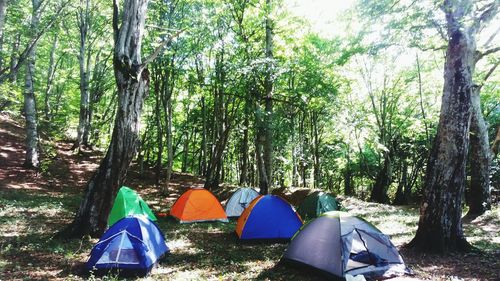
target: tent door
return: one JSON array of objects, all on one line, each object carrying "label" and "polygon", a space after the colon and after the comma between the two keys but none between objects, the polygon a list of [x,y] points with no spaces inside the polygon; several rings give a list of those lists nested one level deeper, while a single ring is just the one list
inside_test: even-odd
[{"label": "tent door", "polygon": [[139,258],[128,236],[126,231],[125,231],[118,235],[111,241],[103,252],[101,257],[96,264],[108,264],[112,263],[119,264],[140,264]]}]

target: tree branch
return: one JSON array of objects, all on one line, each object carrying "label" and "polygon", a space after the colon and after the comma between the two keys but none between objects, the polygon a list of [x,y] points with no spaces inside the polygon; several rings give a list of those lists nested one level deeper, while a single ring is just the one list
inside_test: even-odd
[{"label": "tree branch", "polygon": [[475,59],[476,63],[481,59],[486,56],[496,52],[500,51],[500,47],[494,47],[496,48],[489,49],[483,52],[477,51],[476,54]]},{"label": "tree branch", "polygon": [[499,2],[495,0],[495,1],[492,2],[484,6],[479,10],[477,11],[482,11],[482,12],[479,17],[477,17],[474,21],[472,25],[472,28],[474,32],[475,33],[479,31],[484,23],[486,23],[496,16],[499,5]]},{"label": "tree branch", "polygon": [[[19,56],[16,65],[12,69],[18,70],[27,58],[29,53],[31,50],[45,33],[59,18],[58,17],[62,12],[67,5],[72,1],[68,0],[62,4],[48,22],[29,43]],[[7,67],[0,70],[0,84],[5,80],[10,73],[6,73],[11,67]]]},{"label": "tree branch", "polygon": [[481,84],[479,86],[479,92],[487,80],[495,70],[498,66],[500,63],[500,61],[497,61],[490,69],[482,80]]},{"label": "tree branch", "polygon": [[164,47],[171,43],[173,39],[177,37],[183,32],[184,32],[184,28],[183,30],[179,30],[178,32],[171,36],[166,40],[159,45],[149,57],[145,59],[143,63],[141,64],[141,68],[143,68],[158,57],[162,51]]}]

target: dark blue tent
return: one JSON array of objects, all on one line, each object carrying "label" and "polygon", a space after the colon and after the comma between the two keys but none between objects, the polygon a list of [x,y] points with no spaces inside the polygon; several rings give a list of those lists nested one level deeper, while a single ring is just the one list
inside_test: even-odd
[{"label": "dark blue tent", "polygon": [[290,239],[299,229],[302,225],[302,221],[291,205],[287,201],[280,197],[275,195],[267,195],[265,196],[260,196],[252,201],[239,218],[236,227],[236,233],[240,239]]},{"label": "dark blue tent", "polygon": [[86,266],[90,270],[102,270],[117,269],[126,274],[141,275],[147,274],[158,260],[162,256],[169,251],[164,238],[163,234],[156,224],[144,216],[130,216],[122,219],[113,224],[103,235],[97,244],[93,248],[89,259]]},{"label": "dark blue tent", "polygon": [[363,274],[366,278],[383,279],[403,275],[412,272],[406,266],[396,247],[392,243],[389,238],[372,225],[361,218],[343,212],[333,211],[327,212],[305,225],[293,238],[283,256],[283,260],[293,265],[303,265],[314,268],[330,276],[345,277],[347,273],[354,276]]}]

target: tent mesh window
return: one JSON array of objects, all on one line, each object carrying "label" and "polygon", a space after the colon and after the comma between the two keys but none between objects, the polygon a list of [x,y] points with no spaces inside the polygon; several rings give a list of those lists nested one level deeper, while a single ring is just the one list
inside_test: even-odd
[{"label": "tent mesh window", "polygon": [[125,264],[139,264],[139,258],[128,236],[126,230],[114,237],[112,241],[108,244],[107,248],[97,263],[98,264],[108,264],[112,263]]}]

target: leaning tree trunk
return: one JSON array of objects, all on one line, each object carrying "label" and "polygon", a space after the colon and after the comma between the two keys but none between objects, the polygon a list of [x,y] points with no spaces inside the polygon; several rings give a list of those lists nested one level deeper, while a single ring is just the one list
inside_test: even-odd
[{"label": "leaning tree trunk", "polygon": [[470,175],[471,177],[470,186],[466,197],[468,202],[469,210],[467,214],[468,218],[472,219],[483,214],[487,210],[491,209],[491,200],[490,181],[489,177],[490,173],[490,163],[491,159],[490,154],[487,126],[482,114],[481,110],[479,88],[478,88],[472,92],[471,102],[472,100],[472,113],[470,129],[470,151],[471,155],[470,160]]},{"label": "leaning tree trunk", "polygon": [[463,19],[465,6],[452,1],[445,1],[443,9],[446,14],[448,34],[449,38],[444,69],[444,84],[441,111],[437,134],[434,141],[427,167],[424,189],[424,196],[420,211],[420,219],[416,235],[409,245],[423,251],[443,252],[457,250],[467,250],[470,246],[464,237],[461,219],[462,198],[465,187],[465,174],[469,140],[469,129],[471,114],[471,106],[473,59],[476,47],[474,35],[469,29],[465,28]]},{"label": "leaning tree trunk", "polygon": [[[36,103],[34,91],[35,59],[36,61],[36,45],[35,43],[29,51],[27,60],[25,81],[24,100],[24,111],[26,123],[25,125],[26,133],[26,156],[24,166],[30,168],[38,168],[39,164],[39,157],[37,123],[36,108]],[[36,36],[38,28],[40,15],[40,7],[41,3],[40,0],[32,0],[32,16],[30,30],[31,36]]]},{"label": "leaning tree trunk", "polygon": [[124,181],[130,163],[135,155],[139,141],[139,122],[144,98],[149,86],[149,72],[141,60],[141,47],[148,0],[125,0],[123,5],[122,24],[118,29],[118,7],[117,0],[114,1],[113,25],[115,33],[115,43],[113,60],[115,77],[118,91],[118,108],[110,145],[107,152],[98,169],[87,184],[85,194],[73,222],[61,235],[78,237],[88,234],[94,237],[100,236],[105,230],[109,213],[118,189]]}]

